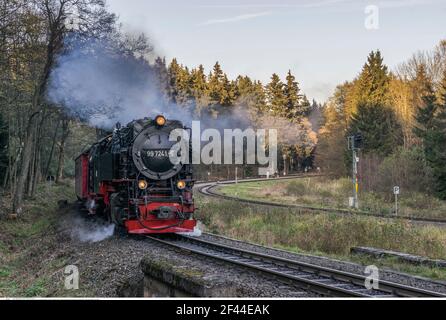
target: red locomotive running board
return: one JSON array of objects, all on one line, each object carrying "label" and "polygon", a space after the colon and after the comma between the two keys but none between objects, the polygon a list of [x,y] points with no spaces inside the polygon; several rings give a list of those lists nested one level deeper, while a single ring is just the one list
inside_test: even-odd
[{"label": "red locomotive running board", "polygon": [[129,220],[125,222],[128,233],[133,234],[139,234],[162,233],[171,233],[188,232],[192,232],[196,224],[196,220],[185,220],[181,222],[177,219],[173,219],[169,220],[142,220],[144,221],[136,220]]},{"label": "red locomotive running board", "polygon": [[172,202],[154,202],[146,205],[144,204],[139,205],[140,219],[126,221],[125,225],[129,233],[134,234],[166,233],[187,232],[192,232],[196,224],[196,220],[181,220],[177,218],[165,219],[160,219],[150,213],[162,207],[166,207],[171,208],[172,212],[180,211],[187,212],[193,212],[193,207],[181,206],[180,204]]}]

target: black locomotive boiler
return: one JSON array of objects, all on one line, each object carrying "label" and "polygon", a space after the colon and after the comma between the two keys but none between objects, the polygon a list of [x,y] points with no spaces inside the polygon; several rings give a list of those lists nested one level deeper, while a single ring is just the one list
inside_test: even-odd
[{"label": "black locomotive boiler", "polygon": [[193,215],[195,209],[192,190],[194,182],[191,164],[173,164],[169,157],[169,153],[176,142],[169,141],[169,136],[172,130],[179,129],[189,130],[180,121],[168,120],[161,115],[151,119],[144,119],[133,121],[123,128],[118,124],[112,134],[107,136],[93,145],[76,159],[76,193],[78,197],[86,206],[90,214],[103,215],[118,226],[125,228],[128,233],[137,234],[191,232],[196,225]]}]

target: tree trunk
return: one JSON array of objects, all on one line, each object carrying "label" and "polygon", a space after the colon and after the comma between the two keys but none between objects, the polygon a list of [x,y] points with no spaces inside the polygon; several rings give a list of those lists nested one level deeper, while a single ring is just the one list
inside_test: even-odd
[{"label": "tree trunk", "polygon": [[65,120],[62,120],[62,134],[59,149],[59,153],[58,166],[56,178],[56,183],[60,182],[63,178],[64,161],[65,151],[66,140],[67,140],[69,133],[69,122],[67,119],[63,119]]},{"label": "tree trunk", "polygon": [[40,148],[40,143],[39,141],[36,145],[36,150],[34,162],[34,175],[32,181],[31,188],[29,196],[32,197],[34,197],[36,189],[37,183],[41,182],[40,181],[41,174],[40,167],[40,157],[41,153]]},{"label": "tree trunk", "polygon": [[17,169],[19,160],[21,157],[22,148],[20,146],[17,151],[16,157],[11,159],[12,164],[10,168],[9,181],[9,186],[11,194],[15,193],[14,192],[14,188],[16,184],[17,176]]},{"label": "tree trunk", "polygon": [[7,188],[8,183],[10,179],[9,178],[11,170],[10,170],[8,166],[8,170],[6,170],[4,178],[2,185],[3,185],[3,189],[6,190]]},{"label": "tree trunk", "polygon": [[[35,175],[35,166],[37,147],[37,134],[33,137],[32,153],[31,151],[31,155],[32,154],[28,172],[27,187],[27,196],[30,197],[32,196],[32,187],[34,183]],[[36,129],[35,127],[34,132],[38,133],[38,129],[36,124]]]},{"label": "tree trunk", "polygon": [[56,179],[56,183],[59,183],[63,178],[64,159],[64,151],[65,147],[64,143],[61,143],[59,150],[59,155],[57,172]]},{"label": "tree trunk", "polygon": [[31,109],[31,115],[28,120],[24,141],[22,159],[14,193],[12,208],[14,214],[20,215],[22,212],[22,206],[26,180],[28,176],[33,149],[32,146],[36,131],[37,117],[42,111],[41,107],[45,94],[50,73],[55,60],[55,56],[58,51],[62,47],[63,35],[61,27],[65,21],[62,21],[63,6],[60,7],[58,18],[50,22],[50,34],[47,49],[47,55],[45,64],[40,78],[35,88]]},{"label": "tree trunk", "polygon": [[32,156],[32,150],[33,138],[35,131],[35,119],[39,112],[34,112],[31,116],[28,122],[22,154],[22,158],[21,169],[18,175],[14,194],[13,205],[13,212],[19,216],[22,212],[22,206],[26,180],[28,176],[29,169]]},{"label": "tree trunk", "polygon": [[44,173],[44,178],[46,178],[48,176],[52,160],[54,152],[56,141],[58,129],[59,129],[60,121],[58,121],[57,124],[54,134],[53,139],[52,145],[49,156],[48,160]]},{"label": "tree trunk", "polygon": [[35,159],[36,156],[35,151],[35,142],[32,149],[32,157],[30,162],[30,166],[28,172],[28,176],[26,189],[26,193],[27,197],[31,197],[31,194],[34,177]]},{"label": "tree trunk", "polygon": [[42,129],[44,126],[45,121],[47,112],[47,108],[45,108],[39,124],[37,130],[37,134],[35,138],[34,154],[34,158],[32,172],[33,173],[30,180],[30,186],[28,194],[30,197],[34,197],[37,184],[40,180],[41,174],[40,162],[41,154],[41,143],[43,138],[42,135],[43,131]]}]

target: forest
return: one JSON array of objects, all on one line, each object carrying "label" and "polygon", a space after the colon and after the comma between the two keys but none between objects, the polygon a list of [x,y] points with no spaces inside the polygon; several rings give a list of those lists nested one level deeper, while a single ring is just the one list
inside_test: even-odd
[{"label": "forest", "polygon": [[[356,78],[339,85],[326,104],[311,100],[300,90],[300,82],[290,70],[286,75],[273,74],[267,84],[243,75],[230,80],[218,61],[210,71],[201,66],[185,66],[175,58],[168,62],[164,57],[158,57],[149,37],[142,34],[129,34],[123,30],[116,15],[108,11],[104,0],[3,0],[0,10],[0,193],[11,196],[10,213],[21,216],[24,199],[33,197],[38,184],[54,178],[56,183],[74,175],[74,159],[87,146],[103,134],[104,126],[95,126],[93,116],[119,112],[128,101],[122,96],[104,97],[98,101],[94,91],[84,95],[82,84],[65,79],[58,71],[64,63],[77,60],[130,67],[120,69],[128,83],[145,84],[138,78],[149,78],[151,82],[146,91],[156,91],[157,110],[176,108],[197,118],[228,119],[236,119],[240,109],[250,120],[250,124],[260,127],[274,127],[279,129],[279,168],[281,172],[301,171],[312,167],[337,176],[349,176],[351,159],[347,147],[347,136],[360,132],[363,138],[359,165],[361,188],[379,191],[386,190],[396,184],[406,189],[433,193],[446,200],[446,40],[428,52],[415,53],[411,59],[391,70],[385,64],[381,51],[372,51]],[[220,165],[220,168],[201,168],[198,172],[210,171],[217,176],[229,177],[231,168]],[[154,116],[151,106],[140,106],[148,116]],[[244,176],[254,174],[248,167],[242,170]],[[55,85],[65,86],[64,91],[54,89]],[[107,90],[98,89],[98,96],[106,94]]]},{"label": "forest", "polygon": [[363,145],[360,152],[359,173],[362,189],[374,191],[387,191],[389,195],[392,186],[398,185],[406,190],[424,192],[435,195],[442,199],[446,198],[446,53],[446,41],[442,40],[432,51],[415,53],[407,62],[403,62],[391,71],[384,63],[380,51],[371,52],[359,75],[354,79],[338,86],[323,110],[323,125],[319,132],[319,143],[317,147],[316,157],[318,165],[340,176],[347,175],[351,167],[351,156],[347,148],[346,137],[359,132],[363,138]]}]

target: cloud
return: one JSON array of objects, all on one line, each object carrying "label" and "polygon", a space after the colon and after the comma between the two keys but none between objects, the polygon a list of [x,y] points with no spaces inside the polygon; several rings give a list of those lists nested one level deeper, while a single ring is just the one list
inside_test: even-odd
[{"label": "cloud", "polygon": [[323,102],[327,101],[336,86],[334,83],[321,81],[322,82],[315,82],[312,86],[303,88],[309,98],[311,98],[310,97],[315,99],[319,102]]},{"label": "cloud", "polygon": [[400,8],[416,6],[421,5],[426,5],[430,4],[435,3],[435,0],[386,0],[378,2],[378,7],[383,8]]},{"label": "cloud", "polygon": [[312,0],[304,3],[287,3],[289,4],[284,3],[280,4],[274,3],[252,4],[221,4],[207,5],[203,5],[200,7],[219,8],[306,8],[321,7],[348,2],[352,2],[352,0],[332,0],[316,1]]},{"label": "cloud", "polygon": [[[311,0],[306,1],[300,1],[300,3],[274,3],[272,0],[271,3],[232,4],[218,4],[202,5],[199,7],[218,8],[242,8],[246,9],[263,8],[277,9],[284,8],[301,8],[299,9],[312,8],[327,7],[339,5],[362,6],[370,4],[368,0],[321,0],[317,1]],[[380,1],[375,1],[379,8],[399,8],[439,3],[443,0],[382,0]]]},{"label": "cloud", "polygon": [[242,21],[249,20],[264,16],[267,16],[271,14],[271,12],[258,12],[260,13],[245,14],[227,18],[219,19],[210,19],[198,25],[200,26],[204,26],[218,24],[229,23]]}]

